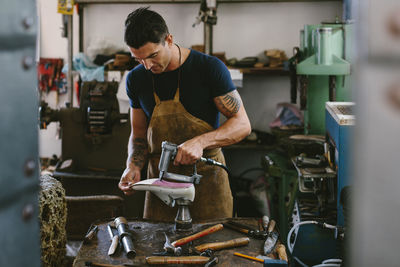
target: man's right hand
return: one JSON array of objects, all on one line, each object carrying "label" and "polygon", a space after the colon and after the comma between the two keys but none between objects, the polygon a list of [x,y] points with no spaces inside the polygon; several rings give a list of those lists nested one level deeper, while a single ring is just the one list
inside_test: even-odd
[{"label": "man's right hand", "polygon": [[134,190],[130,187],[134,184],[140,181],[141,175],[140,171],[141,170],[128,167],[125,170],[121,177],[118,187],[123,191],[125,195],[132,195],[134,192]]}]

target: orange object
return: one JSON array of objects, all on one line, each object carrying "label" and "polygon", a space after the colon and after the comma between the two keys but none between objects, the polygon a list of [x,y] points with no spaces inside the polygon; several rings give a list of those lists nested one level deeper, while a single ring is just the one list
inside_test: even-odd
[{"label": "orange object", "polygon": [[245,258],[256,261],[263,263],[264,263],[264,260],[254,257],[239,253],[235,252],[234,255],[237,256]]},{"label": "orange object", "polygon": [[192,235],[172,242],[172,246],[177,247],[183,245],[201,237],[205,236],[212,233],[220,230],[223,229],[223,225],[221,224],[217,224],[217,225],[210,227],[202,231]]}]

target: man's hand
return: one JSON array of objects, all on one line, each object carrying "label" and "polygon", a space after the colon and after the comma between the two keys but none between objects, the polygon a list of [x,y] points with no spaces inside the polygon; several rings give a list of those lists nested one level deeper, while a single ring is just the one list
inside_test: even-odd
[{"label": "man's hand", "polygon": [[123,191],[125,195],[132,195],[134,192],[134,190],[130,187],[134,184],[140,181],[141,176],[140,171],[139,169],[127,167],[121,177],[118,187]]},{"label": "man's hand", "polygon": [[196,163],[196,161],[200,159],[203,154],[203,148],[200,141],[196,139],[198,139],[199,138],[194,138],[185,142],[178,146],[178,151],[174,161],[174,165],[191,165]]}]

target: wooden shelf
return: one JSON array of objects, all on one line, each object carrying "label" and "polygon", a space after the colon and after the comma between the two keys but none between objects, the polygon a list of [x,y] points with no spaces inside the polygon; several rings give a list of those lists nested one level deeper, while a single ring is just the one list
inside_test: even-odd
[{"label": "wooden shelf", "polygon": [[283,67],[265,67],[253,68],[255,67],[247,68],[240,68],[228,67],[231,69],[236,69],[240,70],[240,72],[247,75],[247,74],[252,75],[274,75],[287,76],[289,75],[289,71],[284,69]]},{"label": "wooden shelf", "polygon": [[[198,0],[75,0],[75,3],[80,4],[114,4],[135,3],[199,3],[202,1]],[[268,2],[313,2],[342,1],[340,0],[218,0],[218,3],[247,3]]]}]

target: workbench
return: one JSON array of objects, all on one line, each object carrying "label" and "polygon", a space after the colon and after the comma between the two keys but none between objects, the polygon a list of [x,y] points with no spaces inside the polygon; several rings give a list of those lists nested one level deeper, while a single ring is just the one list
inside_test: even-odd
[{"label": "workbench", "polygon": [[[85,262],[89,261],[97,263],[120,265],[128,264],[131,266],[151,266],[146,263],[145,257],[151,256],[155,252],[163,251],[165,239],[164,233],[166,233],[171,242],[181,238],[203,230],[216,224],[226,222],[227,220],[221,220],[207,221],[203,223],[193,223],[193,231],[184,233],[178,233],[174,231],[174,224],[170,223],[156,222],[143,219],[135,220],[128,220],[128,224],[131,231],[136,253],[134,258],[128,258],[125,252],[120,247],[114,256],[108,256],[107,253],[111,243],[111,239],[107,230],[107,224],[112,222],[112,218],[108,221],[104,221],[93,224],[98,226],[98,230],[95,237],[88,243],[83,243],[72,266],[79,267],[85,266]],[[250,243],[245,246],[217,251],[214,252],[218,259],[218,266],[263,266],[262,263],[235,256],[232,253],[237,252],[255,257],[262,254],[263,250],[264,240],[250,238]],[[193,241],[193,246],[211,242],[219,242],[241,237],[245,237],[245,235],[230,229],[225,228],[223,229]],[[253,227],[259,229],[258,219],[254,218],[237,218],[230,219]]]}]

